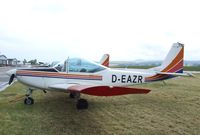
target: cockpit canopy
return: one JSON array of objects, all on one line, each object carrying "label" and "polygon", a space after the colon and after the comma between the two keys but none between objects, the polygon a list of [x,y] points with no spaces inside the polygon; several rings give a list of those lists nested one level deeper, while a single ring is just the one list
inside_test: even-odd
[{"label": "cockpit canopy", "polygon": [[78,72],[93,73],[101,71],[107,68],[105,68],[105,67],[101,65],[94,62],[79,58],[69,58],[63,62],[61,62],[54,66],[54,69],[55,67],[58,71],[63,72]]}]

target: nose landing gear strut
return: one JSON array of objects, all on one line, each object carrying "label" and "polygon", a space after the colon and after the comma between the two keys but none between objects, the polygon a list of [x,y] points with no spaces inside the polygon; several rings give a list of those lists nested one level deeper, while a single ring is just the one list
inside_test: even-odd
[{"label": "nose landing gear strut", "polygon": [[32,95],[33,89],[29,88],[27,91],[27,94],[25,95],[26,97],[24,100],[24,104],[26,105],[30,105],[34,104],[34,100],[31,95]]}]

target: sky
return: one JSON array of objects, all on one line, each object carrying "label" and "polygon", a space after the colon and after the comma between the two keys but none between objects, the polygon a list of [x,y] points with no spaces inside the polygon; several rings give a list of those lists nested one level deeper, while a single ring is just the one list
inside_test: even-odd
[{"label": "sky", "polygon": [[16,0],[2,0],[0,3],[0,54],[4,54],[10,58],[16,58],[22,60],[25,58],[28,60],[33,59],[38,59],[39,61],[50,62],[56,60],[62,60],[71,57],[83,57],[87,59],[98,61],[106,53],[110,54],[112,61],[147,60],[163,60],[173,43],[180,42],[185,44],[185,60],[200,60],[200,14],[199,1],[197,0],[70,0]]}]

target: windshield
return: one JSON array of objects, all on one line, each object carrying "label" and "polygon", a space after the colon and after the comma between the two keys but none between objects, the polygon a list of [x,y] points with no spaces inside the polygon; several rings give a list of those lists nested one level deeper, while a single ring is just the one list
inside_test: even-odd
[{"label": "windshield", "polygon": [[63,72],[78,72],[93,73],[101,71],[105,69],[105,67],[98,64],[94,62],[83,59],[77,58],[69,58],[69,59],[63,62],[58,63],[56,66],[53,67],[56,68],[58,71]]}]

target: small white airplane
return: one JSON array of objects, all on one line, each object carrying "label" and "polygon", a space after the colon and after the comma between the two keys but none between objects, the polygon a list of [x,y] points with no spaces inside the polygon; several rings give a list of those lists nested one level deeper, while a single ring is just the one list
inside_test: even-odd
[{"label": "small white airplane", "polygon": [[38,68],[20,69],[16,69],[8,71],[7,73],[10,77],[9,84],[11,84],[16,77],[18,81],[30,87],[27,92],[24,102],[27,105],[31,105],[35,102],[32,97],[32,93],[35,88],[42,90],[46,93],[46,90],[51,91],[59,91],[66,92],[70,93],[70,97],[78,99],[76,105],[77,109],[88,109],[88,104],[87,100],[80,98],[80,94],[85,94],[97,96],[112,96],[128,94],[146,94],[151,91],[148,89],[136,88],[124,87],[131,85],[147,83],[169,79],[173,78],[177,76],[191,76],[188,74],[183,73],[183,63],[184,49],[184,45],[180,43],[173,43],[172,47],[164,61],[161,66],[152,69],[148,69],[143,71],[129,71],[112,69],[108,67],[109,61],[109,55],[105,54],[100,63],[100,64],[82,59],[78,58],[69,58],[63,62],[58,64],[54,67],[48,68]]}]

